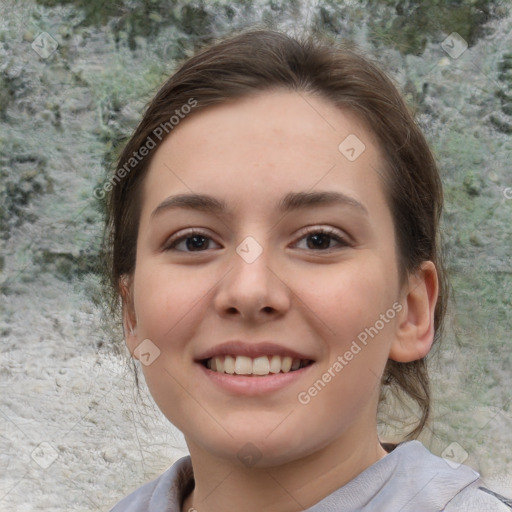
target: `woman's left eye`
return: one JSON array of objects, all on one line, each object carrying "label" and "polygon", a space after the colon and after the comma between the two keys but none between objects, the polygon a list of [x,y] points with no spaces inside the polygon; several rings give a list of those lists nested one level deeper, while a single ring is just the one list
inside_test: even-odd
[{"label": "woman's left eye", "polygon": [[[335,240],[338,244],[338,246],[346,247],[350,246],[349,242],[346,239],[339,235],[338,231],[328,228],[321,228],[307,233],[299,239],[299,241],[306,240],[307,249],[311,249],[328,250],[334,248],[330,246],[332,240]],[[311,240],[311,244],[307,242]]]}]

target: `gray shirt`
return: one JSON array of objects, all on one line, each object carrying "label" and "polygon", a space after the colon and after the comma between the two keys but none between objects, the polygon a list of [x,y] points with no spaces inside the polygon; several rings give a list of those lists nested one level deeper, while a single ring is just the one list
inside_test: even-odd
[{"label": "gray shirt", "polygon": [[[490,491],[481,489],[485,486],[477,472],[465,465],[457,465],[433,454],[418,441],[409,441],[400,444],[387,455],[366,469],[352,480],[309,508],[305,512],[447,512],[512,512],[512,502]],[[127,496],[112,508],[110,512],[180,512],[183,501],[194,487],[193,473],[190,455],[180,459],[155,480],[147,483]]]}]

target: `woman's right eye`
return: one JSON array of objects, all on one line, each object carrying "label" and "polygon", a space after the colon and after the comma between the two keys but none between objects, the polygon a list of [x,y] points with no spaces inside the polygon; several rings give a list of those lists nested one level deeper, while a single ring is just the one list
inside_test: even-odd
[{"label": "woman's right eye", "polygon": [[210,242],[216,243],[208,236],[203,232],[193,229],[183,233],[179,236],[175,235],[168,240],[164,247],[164,251],[193,252],[203,252],[210,247]]}]

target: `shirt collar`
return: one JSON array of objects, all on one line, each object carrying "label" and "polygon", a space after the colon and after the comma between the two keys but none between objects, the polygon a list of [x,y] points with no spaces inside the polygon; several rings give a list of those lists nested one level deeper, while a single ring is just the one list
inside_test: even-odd
[{"label": "shirt collar", "polygon": [[[451,499],[463,489],[478,479],[480,474],[465,465],[457,465],[433,454],[418,441],[409,441],[400,444],[390,453],[366,469],[352,480],[309,508],[304,512],[328,512],[341,509],[345,512],[380,512],[384,510],[393,510],[402,512],[417,511],[427,512],[442,510]],[[193,471],[190,456],[185,456],[177,461],[158,479],[148,503],[148,512],[180,511],[182,502],[194,487]]]}]

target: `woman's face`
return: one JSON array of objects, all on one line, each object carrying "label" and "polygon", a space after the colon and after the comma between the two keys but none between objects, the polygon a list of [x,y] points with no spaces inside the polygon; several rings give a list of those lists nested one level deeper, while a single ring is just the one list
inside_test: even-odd
[{"label": "woman's face", "polygon": [[[340,439],[361,440],[376,428],[375,418],[381,377],[395,338],[401,304],[393,222],[380,181],[384,160],[373,135],[358,118],[325,100],[310,95],[282,91],[268,92],[206,109],[183,120],[156,151],[144,183],[135,270],[131,283],[133,315],[125,317],[136,333],[127,337],[128,347],[140,358],[148,387],[163,414],[184,433],[189,447],[223,458],[261,458],[260,465],[280,464],[325,449]],[[205,361],[214,356],[215,365],[235,374],[209,370]],[[288,371],[290,359],[301,359],[302,368]],[[262,374],[243,376],[235,372]]]}]

